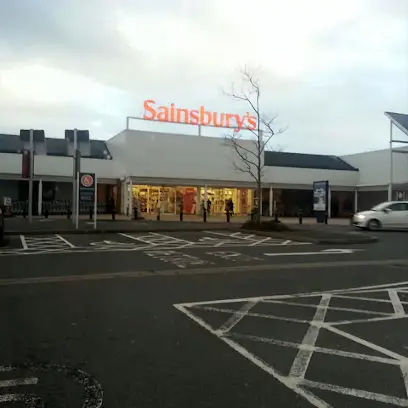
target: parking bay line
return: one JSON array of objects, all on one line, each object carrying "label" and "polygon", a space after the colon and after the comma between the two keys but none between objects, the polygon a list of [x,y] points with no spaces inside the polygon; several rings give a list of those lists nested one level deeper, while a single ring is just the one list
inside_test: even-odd
[{"label": "parking bay line", "polygon": [[24,235],[20,235],[20,239],[23,247],[23,249],[28,249],[28,246],[25,238]]},{"label": "parking bay line", "polygon": [[163,239],[171,239],[172,242],[175,243],[179,242],[181,246],[180,248],[191,246],[195,244],[195,242],[186,240],[171,236],[162,234],[155,233],[151,232],[150,234],[155,236],[160,237]]},{"label": "parking bay line", "polygon": [[38,382],[38,378],[21,378],[23,379],[4,380],[0,381],[0,388],[5,388],[18,386],[25,385],[36,385]]},{"label": "parking bay line", "polygon": [[74,245],[66,239],[61,236],[57,234],[55,234],[56,237],[65,243],[72,248],[75,248],[75,245]]},{"label": "parking bay line", "polygon": [[[135,236],[123,233],[118,233],[125,237],[133,240],[142,242],[150,245],[153,247],[164,245],[179,244],[180,246],[176,248],[181,248],[190,246],[194,244],[192,241],[183,240],[178,238],[166,235],[151,232],[147,235]],[[151,237],[152,240],[143,239],[146,237]]]},{"label": "parking bay line", "polygon": [[330,255],[349,254],[353,253],[358,250],[348,249],[327,249],[322,251],[314,252],[302,252],[280,253],[264,253],[263,255],[272,257],[273,256],[298,256],[319,255]]}]

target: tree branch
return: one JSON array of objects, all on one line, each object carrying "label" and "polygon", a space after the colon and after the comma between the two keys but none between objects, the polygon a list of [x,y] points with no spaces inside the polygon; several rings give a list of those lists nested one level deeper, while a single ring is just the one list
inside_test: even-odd
[{"label": "tree branch", "polygon": [[260,99],[261,90],[259,80],[254,78],[253,74],[245,66],[240,71],[243,83],[247,86],[246,90],[242,87],[241,92],[236,92],[234,84],[231,85],[231,92],[224,92],[225,95],[237,100],[246,102],[252,110],[257,120],[256,129],[250,129],[246,123],[243,125],[242,129],[250,131],[254,137],[252,141],[254,148],[253,150],[239,144],[239,135],[227,135],[225,138],[232,146],[240,161],[240,165],[233,161],[234,168],[238,171],[249,174],[256,182],[259,190],[262,185],[262,181],[264,164],[264,152],[272,137],[282,133],[287,129],[274,130],[274,124],[276,117],[267,118],[261,114]]},{"label": "tree branch", "polygon": [[225,135],[225,139],[227,142],[232,144],[235,150],[239,149],[254,156],[256,158],[258,157],[257,152],[253,152],[252,150],[245,147],[241,145],[238,141],[239,140],[236,136],[232,135]]}]

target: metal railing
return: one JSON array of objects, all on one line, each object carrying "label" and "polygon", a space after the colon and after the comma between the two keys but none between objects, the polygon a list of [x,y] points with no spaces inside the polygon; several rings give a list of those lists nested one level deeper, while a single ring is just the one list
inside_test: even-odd
[{"label": "metal railing", "polygon": [[[72,204],[71,200],[56,200],[54,201],[46,202],[42,202],[41,215],[44,216],[47,212],[49,216],[56,215],[67,215],[69,211],[72,215]],[[12,215],[19,216],[23,216],[28,214],[28,200],[22,201],[13,200],[11,208]],[[97,202],[97,210],[98,214],[106,214],[110,213],[110,209],[109,205],[105,202]],[[87,215],[93,207],[93,203],[80,203],[79,213],[82,215]],[[34,202],[33,204],[33,208],[36,209],[38,208],[38,203]]]}]

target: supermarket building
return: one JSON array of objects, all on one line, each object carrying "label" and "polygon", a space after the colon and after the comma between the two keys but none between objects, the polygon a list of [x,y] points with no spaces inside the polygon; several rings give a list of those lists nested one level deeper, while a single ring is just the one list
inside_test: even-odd
[{"label": "supermarket building", "polygon": [[[238,171],[233,167],[238,158],[233,148],[222,138],[153,132],[126,129],[106,141],[89,139],[89,132],[78,132],[78,148],[81,152],[81,171],[96,173],[98,180],[98,205],[102,212],[110,198],[114,198],[117,212],[126,214],[132,206],[132,199],[137,196],[144,211],[156,211],[158,199],[163,213],[177,213],[182,201],[185,213],[199,214],[201,203],[206,192],[210,200],[213,213],[223,213],[226,199],[233,199],[236,214],[247,214],[253,206],[256,184],[249,174]],[[313,203],[313,181],[329,180],[330,189],[330,217],[348,216],[357,210],[363,210],[389,198],[408,199],[408,147],[396,148],[390,141],[390,149],[361,153],[339,157],[335,156],[266,151],[264,155],[262,206],[264,215],[271,215],[275,207],[280,216],[294,216],[300,208],[305,216],[312,215]],[[34,185],[33,204],[34,214],[42,214],[46,203],[69,203],[72,197],[73,163],[74,144],[70,135],[63,138],[45,138],[43,132],[36,132],[34,139]],[[0,198],[9,197],[13,203],[26,203],[28,198],[28,181],[24,173],[24,157],[29,145],[27,138],[19,135],[0,134]],[[401,143],[408,143],[408,114],[386,113],[390,123],[390,129],[397,127],[407,136]],[[242,140],[243,146],[253,149],[253,142]]]}]

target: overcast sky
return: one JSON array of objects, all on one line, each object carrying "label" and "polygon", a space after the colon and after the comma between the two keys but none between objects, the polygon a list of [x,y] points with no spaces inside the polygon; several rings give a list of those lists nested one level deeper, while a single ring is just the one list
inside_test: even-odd
[{"label": "overcast sky", "polygon": [[[208,110],[244,114],[249,108],[224,96],[221,90],[230,88],[231,82],[239,83],[238,67],[245,64],[253,68],[260,81],[262,94],[262,111],[266,114],[278,114],[277,126],[288,126],[288,130],[273,141],[272,146],[279,145],[286,151],[313,153],[343,154],[386,147],[389,135],[388,124],[383,111],[408,113],[408,0],[207,0],[0,0],[0,133],[18,133],[20,128],[45,129],[47,137],[63,137],[64,128],[90,129],[92,138],[107,139],[124,128],[126,115],[143,115],[143,100],[154,99],[165,106],[171,103],[192,109],[204,105]],[[150,124],[136,121],[131,123],[133,128],[163,131],[194,133],[194,129],[176,125]]]}]

